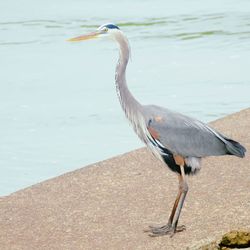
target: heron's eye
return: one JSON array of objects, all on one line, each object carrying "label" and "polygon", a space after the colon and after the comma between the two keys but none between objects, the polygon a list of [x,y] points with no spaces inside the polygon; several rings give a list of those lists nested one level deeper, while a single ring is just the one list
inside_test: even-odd
[{"label": "heron's eye", "polygon": [[106,26],[103,30],[103,31],[108,32],[108,28]]}]

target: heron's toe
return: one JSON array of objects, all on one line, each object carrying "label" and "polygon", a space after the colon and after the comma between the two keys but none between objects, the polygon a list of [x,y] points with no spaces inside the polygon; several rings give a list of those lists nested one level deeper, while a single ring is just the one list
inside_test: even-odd
[{"label": "heron's toe", "polygon": [[175,230],[177,232],[182,232],[182,231],[186,230],[186,226],[184,225],[180,225],[182,226],[177,226]]},{"label": "heron's toe", "polygon": [[166,224],[168,225],[158,226],[149,226],[149,228],[143,231],[149,233],[148,235],[151,237],[156,237],[166,235],[170,235],[168,236],[173,237],[175,233],[180,232],[186,230],[186,227],[184,225],[180,226],[174,227],[170,224]]}]

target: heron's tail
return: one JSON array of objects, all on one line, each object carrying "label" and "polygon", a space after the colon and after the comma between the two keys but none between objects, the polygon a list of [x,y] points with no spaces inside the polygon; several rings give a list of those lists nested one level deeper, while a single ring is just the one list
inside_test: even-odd
[{"label": "heron's tail", "polygon": [[226,140],[225,145],[228,151],[228,154],[234,155],[242,158],[246,155],[245,154],[246,150],[244,146],[243,146],[239,143],[231,139],[225,138]]}]

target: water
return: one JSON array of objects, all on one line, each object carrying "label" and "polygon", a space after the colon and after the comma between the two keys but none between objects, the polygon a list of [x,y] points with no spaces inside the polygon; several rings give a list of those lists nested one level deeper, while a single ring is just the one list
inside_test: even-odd
[{"label": "water", "polygon": [[0,187],[0,195],[5,195],[35,183],[83,166],[143,146],[127,123],[119,105],[114,86],[114,69],[118,53],[115,44],[107,40],[74,44],[64,41],[68,38],[91,31],[101,24],[111,21],[121,26],[131,42],[132,58],[128,70],[128,82],[131,90],[140,101],[146,104],[155,103],[187,114],[207,122],[250,106],[250,76],[249,72],[250,54],[250,2],[242,0],[238,1],[164,1],[107,1],[81,1],[61,0],[49,1],[0,1],[1,16],[0,21],[0,83],[0,164],[1,168]]}]

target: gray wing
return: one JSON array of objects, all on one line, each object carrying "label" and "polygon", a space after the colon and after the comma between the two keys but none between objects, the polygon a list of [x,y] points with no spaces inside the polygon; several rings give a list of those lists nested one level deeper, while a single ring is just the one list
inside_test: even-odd
[{"label": "gray wing", "polygon": [[185,157],[190,156],[196,157],[200,157],[216,155],[223,155],[228,153],[228,150],[225,144],[227,143],[226,137],[216,131],[205,124],[199,121],[181,114],[177,113],[161,107],[151,105],[149,106],[144,106],[143,111],[144,116],[146,119],[147,126],[151,134],[154,139],[158,140],[162,145],[175,154],[179,154]]}]

